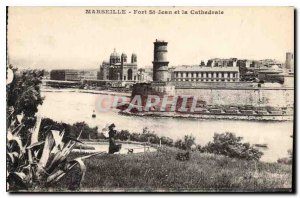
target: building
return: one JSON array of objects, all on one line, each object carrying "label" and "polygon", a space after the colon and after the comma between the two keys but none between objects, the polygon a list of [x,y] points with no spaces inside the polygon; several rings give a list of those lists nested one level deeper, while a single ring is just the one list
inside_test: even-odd
[{"label": "building", "polygon": [[207,63],[207,66],[212,67],[236,67],[237,65],[237,60],[238,62],[237,58],[223,59],[216,58],[214,59],[209,59]]},{"label": "building", "polygon": [[286,58],[285,67],[290,73],[294,73],[294,57],[293,53],[289,52],[286,53]]},{"label": "building", "polygon": [[239,80],[239,68],[237,67],[216,67],[200,66],[196,65],[198,66],[181,66],[177,67],[173,70],[172,81],[189,81],[208,82],[238,82]]},{"label": "building", "polygon": [[153,70],[151,66],[151,68],[145,67],[146,68],[142,68],[138,69],[138,76],[139,82],[151,82],[153,78]]},{"label": "building", "polygon": [[50,75],[50,80],[54,80],[67,81],[80,81],[81,79],[81,75],[79,70],[73,70],[61,69],[59,70],[51,70]]},{"label": "building", "polygon": [[99,70],[94,69],[96,70],[83,70],[81,73],[81,79],[84,80],[97,80],[98,76],[96,75],[98,75],[97,71]]},{"label": "building", "polygon": [[131,56],[131,60],[129,63],[127,60],[127,55],[124,53],[120,54],[122,55],[120,56],[115,49],[113,53],[111,53],[109,61],[103,61],[101,66],[100,67],[100,71],[98,77],[99,80],[109,80],[128,81],[138,81],[137,57],[137,55],[133,53]]}]

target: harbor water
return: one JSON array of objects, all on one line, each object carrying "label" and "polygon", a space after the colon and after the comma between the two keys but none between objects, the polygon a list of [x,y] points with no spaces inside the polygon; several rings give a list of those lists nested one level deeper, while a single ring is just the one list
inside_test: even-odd
[{"label": "harbor water", "polygon": [[[196,139],[196,143],[203,145],[213,140],[214,133],[232,132],[239,136],[243,137],[243,141],[253,144],[267,144],[267,148],[260,148],[264,154],[260,160],[270,162],[275,162],[280,158],[288,156],[288,150],[292,148],[293,139],[291,137],[293,133],[293,121],[263,121],[231,120],[204,120],[189,118],[173,118],[126,116],[119,114],[116,110],[112,110],[105,112],[100,112],[96,110],[97,97],[101,94],[83,93],[75,91],[55,91],[47,92],[43,91],[42,94],[45,98],[42,106],[40,106],[39,112],[40,116],[50,118],[56,121],[60,121],[72,124],[76,122],[80,122],[84,121],[92,127],[98,126],[99,130],[114,122],[117,130],[129,130],[129,132],[136,132],[140,133],[146,127],[160,136],[166,136],[176,140],[186,135],[192,134]],[[92,118],[92,114],[95,109],[96,118]]]}]

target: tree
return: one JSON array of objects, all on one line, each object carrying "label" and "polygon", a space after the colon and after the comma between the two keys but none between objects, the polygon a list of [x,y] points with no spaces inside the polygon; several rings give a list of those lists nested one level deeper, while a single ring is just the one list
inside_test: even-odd
[{"label": "tree", "polygon": [[98,135],[98,128],[96,127],[92,128],[88,126],[85,122],[78,122],[72,125],[71,130],[70,136],[74,137],[78,137],[78,136],[82,130],[81,137],[83,139],[88,139],[93,138],[91,139],[96,139]]},{"label": "tree", "polygon": [[116,138],[117,139],[122,140],[120,141],[125,141],[129,139],[130,138],[130,134],[128,130],[121,130],[121,131],[117,133]]},{"label": "tree", "polygon": [[19,133],[20,133],[23,143],[30,143],[30,138],[31,134],[28,130],[32,128],[36,121],[36,114],[38,110],[38,106],[43,103],[43,98],[41,95],[40,90],[41,80],[43,76],[43,71],[39,70],[29,70],[18,72],[17,69],[10,66],[14,72],[14,77],[12,82],[8,85],[6,90],[7,106],[7,126],[10,126],[12,122],[16,125],[23,123],[23,124]]}]

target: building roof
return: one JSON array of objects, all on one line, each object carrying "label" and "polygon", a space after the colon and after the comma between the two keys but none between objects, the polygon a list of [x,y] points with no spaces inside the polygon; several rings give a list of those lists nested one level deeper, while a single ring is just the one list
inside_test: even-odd
[{"label": "building roof", "polygon": [[177,66],[176,68],[175,66],[174,72],[185,72],[183,71],[190,72],[222,72],[220,71],[227,72],[238,72],[239,70],[239,68],[237,67],[215,67],[199,66]]}]

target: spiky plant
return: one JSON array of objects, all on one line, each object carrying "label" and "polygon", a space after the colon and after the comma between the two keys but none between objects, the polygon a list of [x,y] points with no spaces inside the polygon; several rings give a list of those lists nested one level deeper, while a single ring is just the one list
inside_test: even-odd
[{"label": "spiky plant", "polygon": [[[78,158],[68,161],[67,159],[74,146],[78,143],[83,143],[79,140],[80,134],[77,139],[70,138],[65,142],[63,142],[64,131],[51,130],[47,133],[45,141],[32,141],[30,145],[23,145],[20,137],[18,133],[21,129],[23,125],[21,124],[16,127],[9,127],[7,137],[7,186],[9,191],[22,190],[35,190],[39,191],[44,190],[51,186],[52,187],[63,177],[75,167],[79,166],[80,170],[78,173],[80,176],[77,186],[79,188],[84,177],[86,169],[83,160],[101,153],[96,153]],[[31,137],[36,137],[36,135],[39,131],[39,126],[35,126],[32,131]],[[40,124],[40,120],[37,120],[36,124]]]}]

